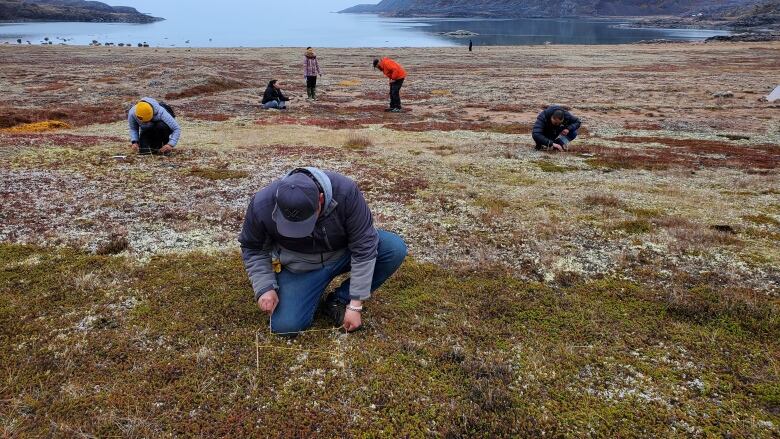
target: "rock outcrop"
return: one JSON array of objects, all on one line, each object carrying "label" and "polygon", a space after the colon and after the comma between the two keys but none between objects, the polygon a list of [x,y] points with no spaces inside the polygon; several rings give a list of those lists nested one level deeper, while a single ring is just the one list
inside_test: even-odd
[{"label": "rock outcrop", "polygon": [[0,21],[10,22],[53,21],[88,22],[116,22],[139,23],[150,23],[164,19],[141,13],[134,8],[121,6],[112,6],[96,1],[74,0],[0,0]]},{"label": "rock outcrop", "polygon": [[375,13],[387,16],[409,17],[414,16],[443,17],[531,17],[616,16],[665,16],[665,18],[648,21],[648,26],[653,26],[655,21],[686,27],[702,27],[714,24],[718,27],[751,28],[764,27],[769,28],[776,27],[780,21],[780,0],[687,0],[654,2],[642,0],[551,0],[542,2],[529,0],[493,0],[489,1],[455,0],[446,1],[436,0],[384,0],[374,5],[363,4],[341,11],[348,13]]}]

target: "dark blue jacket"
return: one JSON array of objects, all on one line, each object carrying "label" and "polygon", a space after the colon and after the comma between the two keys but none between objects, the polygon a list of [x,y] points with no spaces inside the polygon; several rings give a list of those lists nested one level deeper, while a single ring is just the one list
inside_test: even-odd
[{"label": "dark blue jacket", "polygon": [[[578,130],[581,125],[581,121],[569,112],[558,106],[550,106],[539,114],[533,128],[532,133],[533,138],[537,145],[548,146],[552,146],[553,141],[557,138],[564,129],[568,129],[570,132]],[[556,127],[551,122],[551,117],[556,110],[562,110],[564,113],[564,119],[561,125]]]},{"label": "dark blue jacket", "polygon": [[350,297],[363,300],[369,297],[378,245],[378,234],[374,226],[372,214],[357,184],[349,178],[337,173],[308,167],[325,191],[325,207],[311,236],[298,239],[288,238],[280,235],[271,216],[276,203],[275,196],[281,179],[273,182],[253,196],[248,207],[239,240],[246,269],[252,282],[256,300],[265,292],[279,288],[272,266],[272,259],[279,259],[283,267],[294,272],[303,272],[318,269],[335,261],[349,251],[351,256]]}]

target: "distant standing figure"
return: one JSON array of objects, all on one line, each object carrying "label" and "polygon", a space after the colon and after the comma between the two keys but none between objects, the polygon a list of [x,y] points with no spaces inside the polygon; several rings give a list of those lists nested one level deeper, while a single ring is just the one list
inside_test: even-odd
[{"label": "distant standing figure", "polygon": [[473,41],[471,40],[469,40],[469,52],[472,52],[473,46]]},{"label": "distant standing figure", "polygon": [[306,79],[307,93],[307,99],[316,100],[316,89],[317,77],[322,75],[318,62],[317,57],[312,48],[308,47],[305,54],[303,68],[304,66],[304,74]]},{"label": "distant standing figure", "polygon": [[132,149],[139,154],[166,154],[172,151],[177,144],[182,130],[176,120],[172,107],[148,97],[144,97],[131,108],[128,113],[128,126]]},{"label": "distant standing figure", "polygon": [[390,92],[390,107],[384,111],[398,113],[402,112],[401,107],[400,90],[406,77],[406,72],[400,64],[389,58],[385,57],[385,58],[373,60],[373,65],[375,69],[379,69],[385,76],[389,78]]},{"label": "distant standing figure", "polygon": [[269,81],[269,82],[264,94],[262,101],[263,107],[265,109],[278,109],[282,110],[286,109],[286,102],[291,99],[284,95],[280,87],[281,85],[276,79]]},{"label": "distant standing figure", "polygon": [[577,131],[581,125],[581,120],[559,106],[550,106],[539,114],[532,131],[532,137],[536,144],[536,149],[543,150],[547,150],[551,149],[561,151],[566,150],[569,143],[577,137]]}]

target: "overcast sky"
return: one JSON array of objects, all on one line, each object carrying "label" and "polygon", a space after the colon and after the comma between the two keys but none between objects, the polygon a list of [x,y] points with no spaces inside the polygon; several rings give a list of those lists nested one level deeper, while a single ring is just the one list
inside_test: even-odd
[{"label": "overcast sky", "polygon": [[368,3],[378,3],[380,0],[281,0],[277,1],[261,0],[220,0],[213,2],[198,2],[190,0],[101,0],[115,6],[132,6],[142,12],[149,13],[156,16],[166,17],[182,11],[207,13],[215,8],[227,8],[239,10],[243,7],[255,11],[259,9],[268,11],[281,17],[294,18],[296,13],[303,14],[315,12],[335,12],[357,4]]}]

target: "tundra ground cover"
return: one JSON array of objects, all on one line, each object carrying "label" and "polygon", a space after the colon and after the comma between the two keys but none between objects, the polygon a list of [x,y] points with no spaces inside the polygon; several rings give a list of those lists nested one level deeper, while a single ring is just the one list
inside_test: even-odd
[{"label": "tundra ground cover", "polygon": [[[258,110],[259,97],[269,78],[298,78],[301,55],[288,49],[135,50],[115,52],[108,48],[0,48],[3,57],[0,146],[0,338],[5,354],[0,357],[0,424],[4,435],[245,436],[515,436],[776,436],[779,432],[780,201],[778,107],[759,100],[780,68],[778,43],[749,44],[486,48],[474,59],[455,49],[413,49],[391,52],[410,70],[404,114],[383,114],[385,81],[370,69],[371,50],[318,51],[329,66],[316,102],[303,102],[303,82],[290,79],[284,87],[294,99],[288,112]],[[367,196],[378,226],[401,234],[410,246],[410,259],[368,306],[367,329],[357,334],[317,333],[288,342],[263,335],[263,341],[283,347],[330,350],[334,356],[264,350],[259,371],[255,367],[254,335],[268,324],[253,304],[235,241],[251,194],[289,169],[303,164],[332,169],[354,177]],[[170,158],[129,156],[123,110],[141,95],[169,97],[185,130],[179,152]],[[565,101],[588,127],[566,155],[533,151],[527,131],[545,103]],[[167,67],[152,73],[133,63],[138,53]],[[24,129],[26,124],[53,120],[68,123],[42,131]],[[713,98],[711,93],[729,89],[735,98]]]}]

